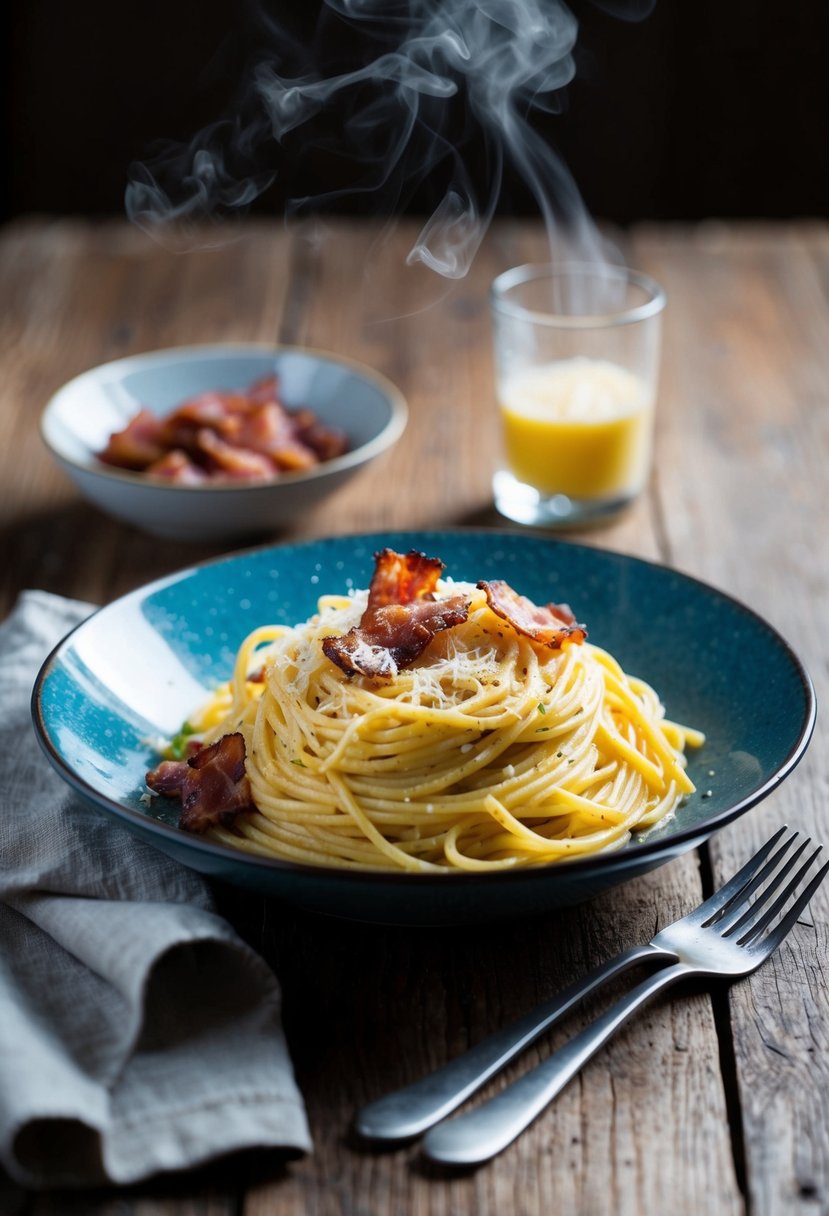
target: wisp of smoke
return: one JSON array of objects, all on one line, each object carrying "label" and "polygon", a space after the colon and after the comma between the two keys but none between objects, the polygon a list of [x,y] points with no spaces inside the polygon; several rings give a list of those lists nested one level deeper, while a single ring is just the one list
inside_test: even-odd
[{"label": "wisp of smoke", "polygon": [[[320,63],[316,39],[303,46],[271,17],[263,25],[268,41],[254,65],[235,116],[208,127],[187,144],[166,143],[151,161],[133,167],[126,193],[126,211],[133,221],[155,234],[170,221],[189,222],[241,212],[276,179],[289,196],[294,185],[279,157],[289,141],[298,141],[304,154],[331,155],[352,167],[351,181],[290,197],[288,211],[308,210],[356,191],[372,194],[388,207],[400,206],[418,188],[439,186],[439,195],[408,257],[451,279],[465,275],[496,209],[506,164],[528,184],[551,235],[566,242],[569,255],[579,261],[602,262],[602,243],[565,165],[535,124],[540,115],[561,109],[562,90],[573,79],[577,21],[562,0],[324,0],[323,15],[329,24],[329,63]],[[349,44],[357,48],[351,57],[332,54],[330,47]]]}]

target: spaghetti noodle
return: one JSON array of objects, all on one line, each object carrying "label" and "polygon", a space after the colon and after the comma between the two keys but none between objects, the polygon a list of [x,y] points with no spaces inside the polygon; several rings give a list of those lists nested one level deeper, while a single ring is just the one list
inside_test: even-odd
[{"label": "spaghetti noodle", "polygon": [[577,633],[553,646],[539,643],[493,608],[486,587],[446,580],[436,584],[435,600],[463,598],[469,607],[464,621],[436,632],[418,659],[377,679],[342,670],[324,652],[325,639],[352,637],[366,613],[367,593],[323,596],[312,619],[294,627],[271,626],[254,630],[238,651],[233,678],[189,721],[190,741],[203,748],[233,733],[243,736],[251,805],[226,823],[216,822],[206,830],[209,839],[252,853],[323,866],[416,872],[487,871],[555,862],[622,847],[631,837],[669,817],[694,787],[685,770],[684,748],[704,742],[701,733],[667,720],[657,693],[646,683],[625,673],[612,656]]}]

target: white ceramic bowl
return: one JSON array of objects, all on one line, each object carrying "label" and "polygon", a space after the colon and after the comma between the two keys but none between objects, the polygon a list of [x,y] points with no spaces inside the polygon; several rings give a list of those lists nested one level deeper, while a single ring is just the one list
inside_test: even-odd
[{"label": "white ceramic bowl", "polygon": [[[121,359],[86,371],[62,387],[47,404],[41,420],[41,435],[56,460],[84,495],[108,514],[158,536],[171,539],[223,541],[271,533],[323,499],[372,459],[393,445],[406,426],[407,406],[400,392],[381,375],[352,361],[321,352],[253,344],[230,344],[168,349]],[[282,399],[289,408],[310,407],[322,422],[347,432],[350,446],[345,454],[305,472],[286,473],[269,482],[187,486],[169,485],[137,473],[111,468],[96,458],[114,431],[122,429],[142,406],[161,416],[194,395],[207,391],[241,389],[272,373],[278,374]]]}]

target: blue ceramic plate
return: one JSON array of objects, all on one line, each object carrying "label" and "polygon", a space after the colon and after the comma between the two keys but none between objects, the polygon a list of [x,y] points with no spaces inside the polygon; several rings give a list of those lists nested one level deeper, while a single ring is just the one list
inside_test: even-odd
[{"label": "blue ceramic plate", "polygon": [[[255,550],[192,568],[134,592],[95,613],[60,644],[44,664],[34,689],[33,708],[36,732],[52,764],[82,798],[182,862],[206,874],[333,915],[389,923],[455,923],[522,915],[576,903],[691,849],[763,798],[793,769],[808,744],[815,718],[814,692],[804,668],[779,634],[746,607],[704,584],[656,564],[555,540],[504,532],[456,531],[387,533],[337,538]],[[468,580],[501,577],[537,602],[566,601],[589,627],[591,640],[612,652],[627,670],[648,680],[660,692],[669,716],[704,730],[707,742],[699,752],[691,752],[689,770],[698,790],[671,821],[617,852],[555,866],[488,874],[441,875],[367,874],[324,869],[243,855],[178,830],[175,804],[159,798],[149,807],[143,799],[145,771],[157,761],[151,740],[172,734],[212,687],[229,676],[237,647],[254,626],[267,622],[295,623],[310,616],[320,593],[368,585],[376,551],[386,545],[403,550],[413,547],[442,558],[451,577]]]}]

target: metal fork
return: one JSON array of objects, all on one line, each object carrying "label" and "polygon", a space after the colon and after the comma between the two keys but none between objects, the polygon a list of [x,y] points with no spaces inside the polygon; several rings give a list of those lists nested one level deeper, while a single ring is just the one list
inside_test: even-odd
[{"label": "metal fork", "polygon": [[[828,861],[812,879],[777,926],[769,927],[797,890],[820,850],[819,845],[777,896],[772,899],[811,842],[807,837],[791,852],[800,835],[795,831],[772,852],[787,830],[784,826],[718,891],[683,918],[664,928],[647,944],[627,950],[557,996],[430,1075],[367,1106],[357,1117],[356,1128],[365,1138],[388,1142],[411,1138],[432,1127],[424,1142],[425,1155],[444,1164],[477,1164],[497,1154],[517,1136],[633,1013],[662,989],[691,975],[734,977],[749,974],[767,958],[787,934],[829,868]],[[644,959],[663,963],[662,969],[641,983],[600,1018],[542,1064],[478,1109],[433,1127],[599,985]],[[766,883],[752,904],[748,899]]]}]

